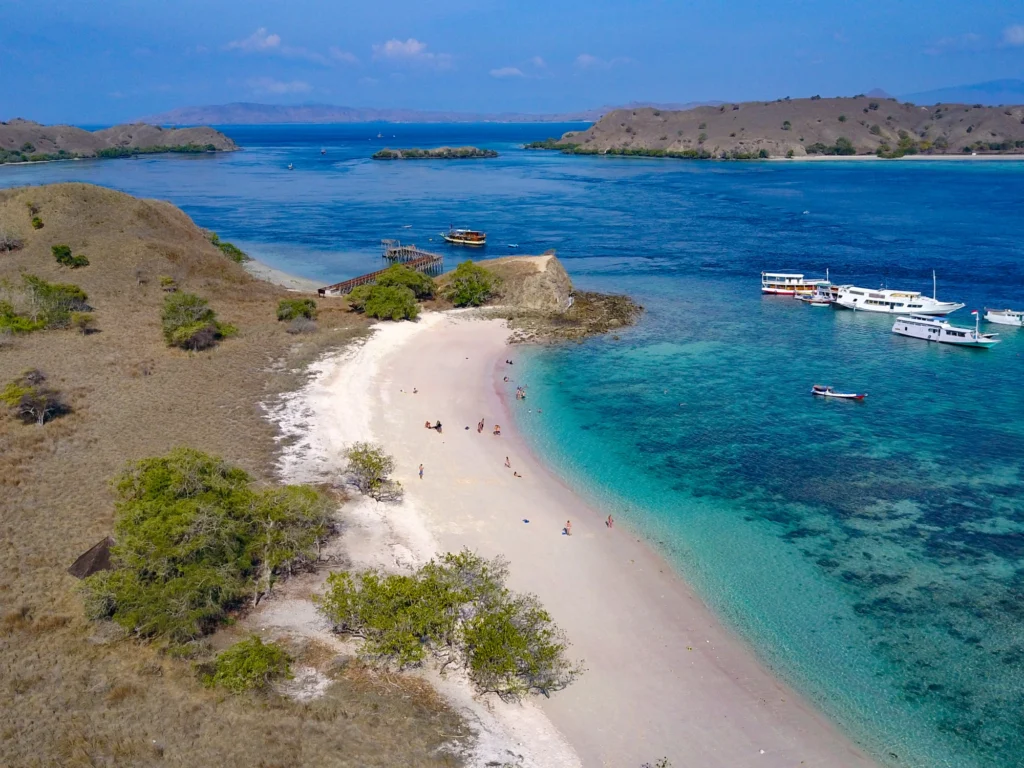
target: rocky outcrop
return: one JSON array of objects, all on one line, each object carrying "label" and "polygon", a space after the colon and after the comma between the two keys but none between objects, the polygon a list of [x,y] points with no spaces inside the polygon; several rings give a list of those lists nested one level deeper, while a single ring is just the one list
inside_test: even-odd
[{"label": "rocky outcrop", "polygon": [[498,157],[498,153],[493,150],[487,150],[469,146],[461,147],[449,147],[448,146],[430,149],[395,149],[385,148],[373,154],[371,159],[380,160],[426,159],[458,159],[491,158]]}]

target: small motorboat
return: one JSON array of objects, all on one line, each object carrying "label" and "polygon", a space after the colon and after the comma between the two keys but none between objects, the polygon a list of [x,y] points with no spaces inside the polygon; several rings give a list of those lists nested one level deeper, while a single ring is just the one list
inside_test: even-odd
[{"label": "small motorboat", "polygon": [[1020,327],[1024,327],[1024,311],[1007,309],[1001,310],[990,309],[985,308],[985,320],[990,323]]},{"label": "small motorboat", "polygon": [[324,148],[323,147],[320,151],[320,153],[322,156],[327,154],[327,150]]},{"label": "small motorboat", "polygon": [[813,385],[811,391],[812,395],[830,398],[853,400],[862,400],[866,398],[867,394],[849,393],[845,393],[835,392],[833,386]]},{"label": "small motorboat", "polygon": [[835,303],[835,299],[832,293],[832,287],[830,281],[816,281],[814,284],[814,290],[809,294],[805,294],[797,293],[795,298],[811,306],[826,307]]},{"label": "small motorboat", "polygon": [[287,167],[288,170],[293,170],[293,164],[291,163],[289,163]]}]

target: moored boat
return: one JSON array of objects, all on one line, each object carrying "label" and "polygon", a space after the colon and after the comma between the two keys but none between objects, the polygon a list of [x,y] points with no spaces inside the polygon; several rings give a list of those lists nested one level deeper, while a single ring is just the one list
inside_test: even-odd
[{"label": "moored boat", "polygon": [[484,246],[486,243],[486,233],[479,231],[467,229],[458,229],[450,228],[447,233],[442,233],[444,240],[451,244],[469,246]]},{"label": "moored boat", "polygon": [[979,348],[990,348],[1001,341],[994,337],[998,334],[980,333],[978,326],[978,312],[972,312],[976,319],[976,328],[972,329],[952,325],[947,321],[924,315],[916,315],[902,316],[897,318],[892,329],[892,333],[935,342]]},{"label": "moored boat", "polygon": [[1020,327],[1024,327],[1024,311],[1013,310],[1009,309],[999,310],[990,309],[986,308],[985,321],[992,323]]},{"label": "moored boat", "polygon": [[763,294],[794,296],[809,295],[814,292],[817,285],[823,281],[819,278],[807,278],[801,273],[779,273],[761,272],[762,281],[761,288]]},{"label": "moored boat", "polygon": [[919,315],[945,315],[963,308],[963,303],[937,301],[935,275],[933,271],[933,297],[929,298],[917,292],[882,289],[875,290],[849,285],[839,286],[836,298],[836,306],[856,310],[883,313],[898,314],[909,313]]},{"label": "moored boat", "polygon": [[813,385],[811,391],[812,395],[831,398],[854,400],[862,400],[866,398],[867,393],[845,393],[835,392],[833,386],[817,385]]},{"label": "moored boat", "polygon": [[794,297],[799,300],[810,305],[819,307],[832,305],[835,301],[832,291],[832,285],[827,281],[820,281],[815,284],[813,292],[806,295],[799,294]]}]

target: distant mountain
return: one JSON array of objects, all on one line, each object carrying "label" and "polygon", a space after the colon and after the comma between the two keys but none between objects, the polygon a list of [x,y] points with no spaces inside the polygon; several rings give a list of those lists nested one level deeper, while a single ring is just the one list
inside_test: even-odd
[{"label": "distant mountain", "polygon": [[547,122],[595,121],[610,108],[553,114],[532,114],[508,112],[498,113],[476,113],[441,110],[434,110],[356,108],[325,104],[275,105],[239,102],[229,104],[185,107],[142,118],[142,122],[164,125],[204,125],[296,123],[419,122],[424,123],[457,122]]},{"label": "distant mountain", "polygon": [[989,106],[1024,104],[1024,79],[1002,79],[973,84],[943,88],[903,95],[899,100],[924,105],[929,105],[941,103],[950,103],[981,104]]}]

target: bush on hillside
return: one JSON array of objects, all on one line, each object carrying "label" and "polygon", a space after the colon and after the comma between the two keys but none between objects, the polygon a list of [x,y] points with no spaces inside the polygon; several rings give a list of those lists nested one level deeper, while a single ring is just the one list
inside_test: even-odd
[{"label": "bush on hillside", "polygon": [[241,264],[251,260],[247,254],[236,246],[229,242],[221,241],[219,237],[216,233],[210,233],[210,241],[215,246],[226,256],[237,263]]},{"label": "bush on hillside", "polygon": [[6,230],[0,230],[0,253],[16,251],[23,247],[24,242],[12,233]]},{"label": "bush on hillside", "polygon": [[31,225],[33,229],[38,230],[43,228],[44,224],[41,218],[35,215],[31,220]]},{"label": "bush on hillside", "polygon": [[431,656],[443,664],[463,666],[479,691],[495,693],[504,698],[515,699],[530,693],[549,693],[566,687],[584,671],[579,663],[567,659],[568,641],[534,596],[514,594],[505,585],[508,565],[501,559],[488,560],[465,549],[429,563],[410,574],[387,574],[378,570],[335,573],[328,577],[326,592],[319,601],[319,611],[333,623],[336,631],[364,638],[360,654],[372,664],[402,668],[421,664]]},{"label": "bush on hillside", "polygon": [[431,298],[434,294],[435,286],[433,280],[427,275],[401,264],[394,264],[376,279],[376,285],[388,287],[404,287],[412,290],[417,299]]},{"label": "bush on hillside", "polygon": [[372,318],[396,320],[413,320],[418,317],[420,309],[412,289],[400,286],[368,285],[357,286],[346,298],[352,311],[364,313]]},{"label": "bush on hillside", "polygon": [[204,684],[210,687],[223,687],[236,695],[252,690],[265,690],[274,680],[291,678],[290,664],[291,659],[288,653],[273,642],[264,643],[258,636],[254,635],[248,639],[236,643],[218,655],[214,661],[201,670],[200,678]]},{"label": "bush on hillside", "polygon": [[281,577],[314,564],[322,544],[332,531],[330,502],[314,489],[300,486],[284,486],[261,490],[252,488],[250,475],[218,458],[189,448],[179,448],[163,456],[130,463],[116,481],[115,544],[111,549],[114,570],[98,572],[84,581],[87,610],[91,619],[109,618],[138,637],[163,639],[173,646],[188,643],[210,632],[223,621],[229,611],[250,600],[254,605]]},{"label": "bush on hillside", "polygon": [[21,286],[16,286],[6,281],[0,281],[0,331],[8,331],[12,333],[25,333],[50,328],[63,328],[71,325],[73,313],[90,311],[86,293],[76,285],[68,284],[50,283],[30,274],[23,274]]},{"label": "bush on hillside", "polygon": [[359,491],[377,500],[394,500],[402,496],[401,484],[389,478],[395,467],[395,460],[378,445],[366,442],[356,442],[345,451],[348,472]]},{"label": "bush on hillside", "polygon": [[443,295],[457,307],[474,306],[480,306],[495,294],[500,281],[497,275],[467,259],[454,270]]},{"label": "bush on hillside", "polygon": [[71,411],[62,393],[45,385],[46,377],[40,370],[29,370],[5,386],[0,392],[0,403],[5,404],[11,414],[26,424],[36,424],[40,426]]},{"label": "bush on hillside", "polygon": [[218,322],[214,311],[210,309],[206,300],[193,294],[175,292],[165,298],[162,320],[163,335],[169,345],[191,350],[202,350],[213,346],[220,340],[235,333],[236,329],[232,326]]},{"label": "bush on hillside", "polygon": [[96,331],[96,325],[94,316],[90,313],[82,312],[72,312],[70,318],[70,325],[77,329],[84,335],[90,335]]},{"label": "bush on hillside", "polygon": [[303,298],[280,299],[277,309],[277,317],[278,321],[287,321],[299,318],[315,319],[317,315],[317,304],[313,299]]},{"label": "bush on hillside", "polygon": [[79,255],[73,255],[70,247],[66,245],[54,245],[51,249],[53,255],[58,264],[72,268],[76,268],[90,265],[89,261],[85,256]]}]

